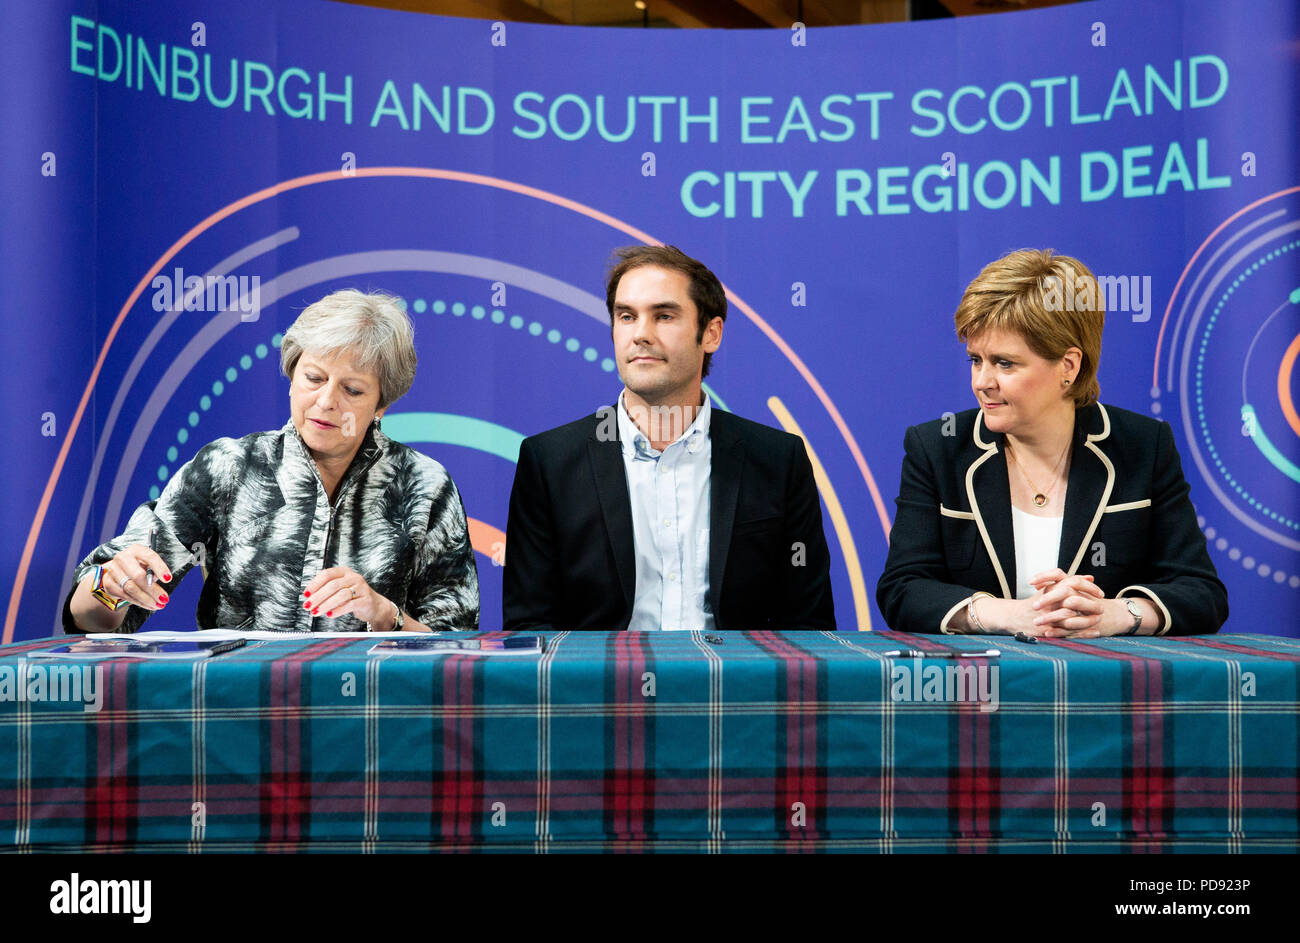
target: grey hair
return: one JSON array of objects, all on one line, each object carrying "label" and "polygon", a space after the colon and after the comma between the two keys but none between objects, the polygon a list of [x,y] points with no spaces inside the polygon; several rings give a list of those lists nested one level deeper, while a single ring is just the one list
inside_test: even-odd
[{"label": "grey hair", "polygon": [[291,380],[303,352],[333,356],[345,353],[354,359],[357,367],[378,377],[380,389],[378,408],[385,408],[409,391],[414,379],[417,361],[413,338],[413,324],[396,297],[381,292],[369,293],[349,289],[334,292],[308,306],[284,335],[281,350],[281,370]]}]

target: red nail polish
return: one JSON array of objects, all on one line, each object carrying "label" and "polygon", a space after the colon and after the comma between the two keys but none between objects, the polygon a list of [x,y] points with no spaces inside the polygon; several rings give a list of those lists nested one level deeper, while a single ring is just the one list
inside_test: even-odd
[{"label": "red nail polish", "polygon": [[327,617],[332,617],[332,611],[328,611],[326,614]]},{"label": "red nail polish", "polygon": [[304,609],[306,610],[310,610],[312,604],[308,603],[304,603]]},{"label": "red nail polish", "polygon": [[159,603],[166,604],[169,600],[166,595],[160,595],[158,598]]},{"label": "red nail polish", "polygon": [[309,599],[310,595],[310,591],[304,591],[304,597]]},{"label": "red nail polish", "polygon": [[170,582],[172,578],[171,574],[167,573],[169,574],[165,574],[163,578],[164,582]]},{"label": "red nail polish", "polygon": [[313,615],[315,615],[319,614],[319,608],[317,608],[312,610]]}]

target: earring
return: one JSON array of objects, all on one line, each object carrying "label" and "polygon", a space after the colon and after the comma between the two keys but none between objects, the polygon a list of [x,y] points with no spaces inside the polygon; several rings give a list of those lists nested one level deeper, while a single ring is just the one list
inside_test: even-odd
[{"label": "earring", "polygon": [[1063,382],[1063,386],[1066,387],[1070,386],[1070,385],[1072,381],[1069,379],[1065,379]]}]

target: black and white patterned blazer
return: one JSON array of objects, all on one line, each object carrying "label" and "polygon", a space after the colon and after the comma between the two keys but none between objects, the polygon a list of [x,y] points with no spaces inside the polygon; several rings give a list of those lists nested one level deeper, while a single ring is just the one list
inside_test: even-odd
[{"label": "black and white patterned blazer", "polygon": [[[375,591],[392,600],[430,629],[477,629],[480,609],[476,565],[461,497],[441,464],[385,435],[372,423],[355,458],[339,484],[332,509],[308,449],[291,422],[279,430],[216,440],[203,448],[173,476],[157,500],[137,507],[122,535],[94,549],[76,568],[73,590],[95,565],[105,562],[128,544],[148,544],[150,529],[157,528],[157,551],[172,569],[172,588],[195,564],[202,564],[204,581],[195,619],[199,628],[235,627],[290,631],[364,631],[364,623],[349,614],[332,619],[313,617],[302,605],[301,592],[320,570],[341,564],[357,571]],[[136,632],[151,613],[131,605],[121,631]],[[62,615],[66,632],[80,632],[70,617],[70,592]]]}]

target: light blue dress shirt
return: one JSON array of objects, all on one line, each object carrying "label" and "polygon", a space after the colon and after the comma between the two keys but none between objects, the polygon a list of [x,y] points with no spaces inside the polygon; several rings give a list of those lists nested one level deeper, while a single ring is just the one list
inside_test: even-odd
[{"label": "light blue dress shirt", "polygon": [[709,597],[709,569],[711,442],[709,434],[711,405],[706,392],[702,406],[691,425],[663,451],[655,450],[627,413],[623,391],[618,402],[619,433],[630,498],[636,567],[634,605],[628,630],[691,629],[713,629],[715,625]]}]

